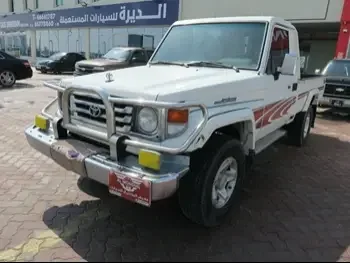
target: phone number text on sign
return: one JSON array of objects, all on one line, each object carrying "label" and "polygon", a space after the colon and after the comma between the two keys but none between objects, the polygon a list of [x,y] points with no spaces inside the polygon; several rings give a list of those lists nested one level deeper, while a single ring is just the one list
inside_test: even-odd
[{"label": "phone number text on sign", "polygon": [[54,21],[35,21],[34,24],[35,27],[53,27],[54,25]]}]

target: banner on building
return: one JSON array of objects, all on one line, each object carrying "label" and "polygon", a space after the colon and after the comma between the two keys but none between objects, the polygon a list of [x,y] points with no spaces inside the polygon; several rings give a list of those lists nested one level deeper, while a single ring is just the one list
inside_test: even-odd
[{"label": "banner on building", "polygon": [[55,28],[90,27],[117,26],[141,26],[164,25],[170,25],[178,19],[179,5],[179,0],[147,1],[107,5],[97,5],[78,8],[64,9],[60,9],[48,11],[26,13],[6,15],[0,16],[0,30],[6,31],[7,30]]}]

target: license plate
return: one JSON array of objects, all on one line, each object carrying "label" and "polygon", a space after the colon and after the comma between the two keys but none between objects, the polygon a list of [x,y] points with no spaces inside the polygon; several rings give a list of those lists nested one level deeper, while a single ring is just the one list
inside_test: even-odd
[{"label": "license plate", "polygon": [[143,180],[140,178],[136,178],[124,175],[116,171],[111,171],[109,174],[109,192],[114,195],[116,195],[122,198],[148,207],[151,206],[151,182]]},{"label": "license plate", "polygon": [[338,107],[342,107],[344,103],[344,101],[338,100],[332,100],[332,105]]}]

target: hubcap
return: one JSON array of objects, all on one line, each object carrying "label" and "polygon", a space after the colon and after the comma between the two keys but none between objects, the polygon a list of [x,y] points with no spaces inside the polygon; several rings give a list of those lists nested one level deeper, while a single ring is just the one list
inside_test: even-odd
[{"label": "hubcap", "polygon": [[237,167],[237,161],[233,157],[229,157],[224,160],[220,166],[215,177],[212,189],[212,203],[214,207],[218,209],[224,207],[227,203],[232,195],[237,182],[237,174],[238,176]]},{"label": "hubcap", "polygon": [[15,79],[15,78],[12,72],[6,71],[5,71],[0,74],[0,81],[2,85],[7,86],[12,85],[14,83]]},{"label": "hubcap", "polygon": [[309,129],[311,118],[310,119],[310,114],[309,112],[306,118],[304,128],[304,132],[303,134],[304,138],[307,136]]}]

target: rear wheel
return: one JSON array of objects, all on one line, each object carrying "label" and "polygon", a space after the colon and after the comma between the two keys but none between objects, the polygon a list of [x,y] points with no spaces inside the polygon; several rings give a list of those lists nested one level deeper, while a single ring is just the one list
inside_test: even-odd
[{"label": "rear wheel", "polygon": [[313,119],[314,112],[311,105],[310,105],[307,111],[298,113],[293,121],[288,128],[288,135],[292,144],[293,144],[300,147],[304,145],[306,142],[309,136]]},{"label": "rear wheel", "polygon": [[178,193],[179,203],[183,213],[187,218],[196,223],[208,227],[218,226],[222,222],[232,206],[238,201],[245,173],[245,155],[240,142],[225,135],[215,135],[210,140],[205,147],[191,156],[190,172],[181,179]]},{"label": "rear wheel", "polygon": [[1,86],[6,87],[11,87],[16,83],[16,79],[15,74],[11,71],[7,70],[0,72],[0,82]]}]

